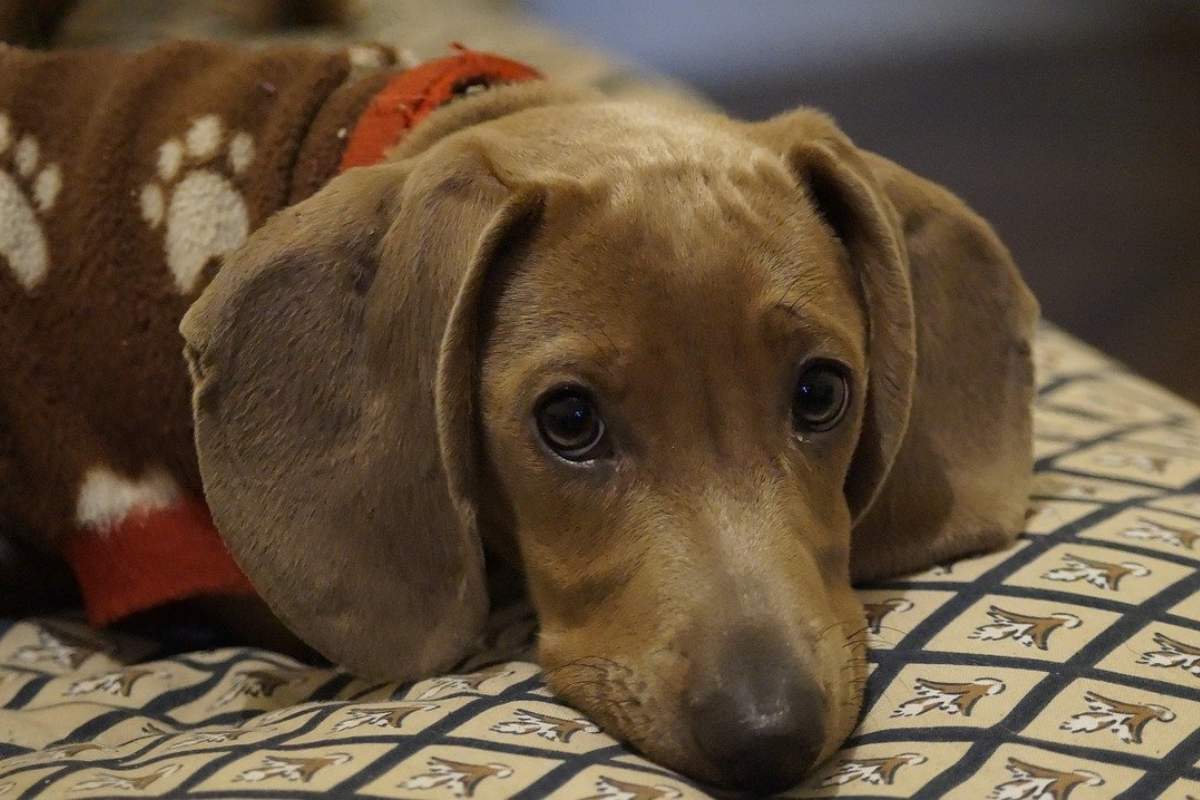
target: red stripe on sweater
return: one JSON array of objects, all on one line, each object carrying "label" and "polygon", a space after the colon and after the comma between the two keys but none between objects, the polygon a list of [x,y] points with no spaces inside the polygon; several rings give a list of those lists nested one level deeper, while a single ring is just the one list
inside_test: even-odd
[{"label": "red stripe on sweater", "polygon": [[85,528],[68,539],[63,552],[75,574],[82,593],[89,622],[95,625],[105,625],[129,615],[170,602],[201,595],[253,595],[255,589],[233,560],[215,528],[206,505],[195,500],[180,500],[171,506],[159,509],[135,509],[118,523],[102,532]]}]

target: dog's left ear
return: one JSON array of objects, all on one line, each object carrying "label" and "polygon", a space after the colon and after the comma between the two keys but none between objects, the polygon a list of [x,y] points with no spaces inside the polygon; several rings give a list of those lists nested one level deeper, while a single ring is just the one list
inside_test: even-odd
[{"label": "dog's left ear", "polygon": [[825,115],[804,108],[749,127],[752,137],[786,157],[806,193],[846,249],[857,272],[868,319],[868,384],[862,430],[845,489],[853,516],[851,577],[864,580],[901,573],[1004,545],[1022,528],[1032,467],[1031,418],[1033,375],[1030,349],[1039,310],[1006,249],[988,225],[948,191],[854,145]]}]

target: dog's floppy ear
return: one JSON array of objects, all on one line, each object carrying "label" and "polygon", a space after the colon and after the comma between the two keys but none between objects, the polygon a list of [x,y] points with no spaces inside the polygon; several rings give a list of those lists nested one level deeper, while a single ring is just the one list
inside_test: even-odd
[{"label": "dog's floppy ear", "polygon": [[905,436],[912,401],[916,351],[912,293],[906,264],[889,205],[875,185],[871,172],[849,140],[823,115],[803,109],[751,126],[752,135],[785,157],[808,199],[845,247],[858,280],[868,317],[868,383],[860,437],[845,485],[846,496],[854,519],[858,521],[870,506],[887,477]]},{"label": "dog's floppy ear", "polygon": [[193,405],[199,462],[214,521],[237,560],[274,612],[298,635],[327,657],[363,674],[402,680],[448,667],[467,653],[488,614],[483,559],[476,523],[470,379],[476,294],[495,251],[539,207],[536,192],[515,192],[495,177],[478,148],[446,147],[414,161],[350,170],[309,199],[276,215],[230,258],[181,323],[194,383]]},{"label": "dog's floppy ear", "polygon": [[949,192],[876,155],[856,149],[825,115],[802,109],[753,126],[778,147],[785,142],[815,201],[859,266],[869,325],[869,387],[862,435],[846,488],[855,516],[851,558],[852,578],[862,580],[896,574],[1004,545],[1021,530],[1032,470],[1031,417],[1033,378],[1030,348],[1039,310],[1007,251],[988,225]]},{"label": "dog's floppy ear", "polygon": [[895,213],[910,270],[917,321],[918,371],[908,432],[885,489],[854,531],[851,568],[856,579],[873,579],[943,563],[965,555],[997,549],[1012,541],[1022,529],[1032,477],[1032,411],[1034,380],[1031,350],[1039,309],[1008,252],[989,225],[950,192],[872,153],[862,154]]}]

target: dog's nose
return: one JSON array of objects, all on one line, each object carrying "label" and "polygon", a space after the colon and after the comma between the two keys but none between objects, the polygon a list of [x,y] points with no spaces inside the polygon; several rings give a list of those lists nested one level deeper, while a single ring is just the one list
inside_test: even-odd
[{"label": "dog's nose", "polygon": [[697,676],[688,697],[688,709],[696,740],[704,756],[732,786],[760,793],[786,790],[800,781],[819,755],[824,742],[823,693],[779,637],[758,631],[735,636],[711,673]]}]

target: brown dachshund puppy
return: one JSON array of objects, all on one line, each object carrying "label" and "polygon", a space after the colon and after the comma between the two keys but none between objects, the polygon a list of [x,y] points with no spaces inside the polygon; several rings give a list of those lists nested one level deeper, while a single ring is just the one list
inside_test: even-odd
[{"label": "brown dachshund puppy", "polygon": [[311,198],[275,216],[232,257],[182,321],[194,383],[196,439],[206,494],[219,530],[272,609],[302,638],[339,663],[379,677],[417,677],[451,665],[469,649],[488,613],[484,555],[519,565],[540,620],[539,657],[553,689],[653,758],[700,779],[763,790],[788,786],[837,748],[856,723],[864,674],[863,612],[850,584],[1005,545],[1021,526],[1030,472],[1031,338],[1038,308],[990,227],[951,194],[852,144],[824,115],[803,109],[754,125],[704,113],[667,112],[535,83],[492,90],[437,112],[382,165],[349,171]]},{"label": "brown dachshund puppy", "polygon": [[[518,572],[541,622],[538,656],[555,691],[651,757],[700,779],[761,791],[788,786],[838,747],[856,723],[865,675],[863,611],[850,585],[1006,544],[1020,529],[1030,474],[1031,337],[1038,309],[992,230],[949,193],[854,145],[822,114],[804,109],[753,125],[706,112],[635,105],[533,79],[521,66],[465,52],[456,58],[482,75],[440,72],[427,81],[444,99],[390,151],[343,119],[405,116],[418,105],[387,76],[349,81],[355,69],[384,59],[374,51],[327,58],[183,43],[89,67],[86,54],[0,54],[0,376],[0,530],[68,557],[97,623],[147,608],[124,596],[98,609],[99,589],[192,580],[176,598],[250,583],[287,628],[325,656],[362,674],[396,680],[425,677],[473,653],[489,613],[489,576]],[[52,85],[65,123],[33,97]],[[176,334],[180,319],[194,391],[191,399]],[[198,543],[193,561],[171,542]],[[394,80],[428,79],[419,67]]]}]

